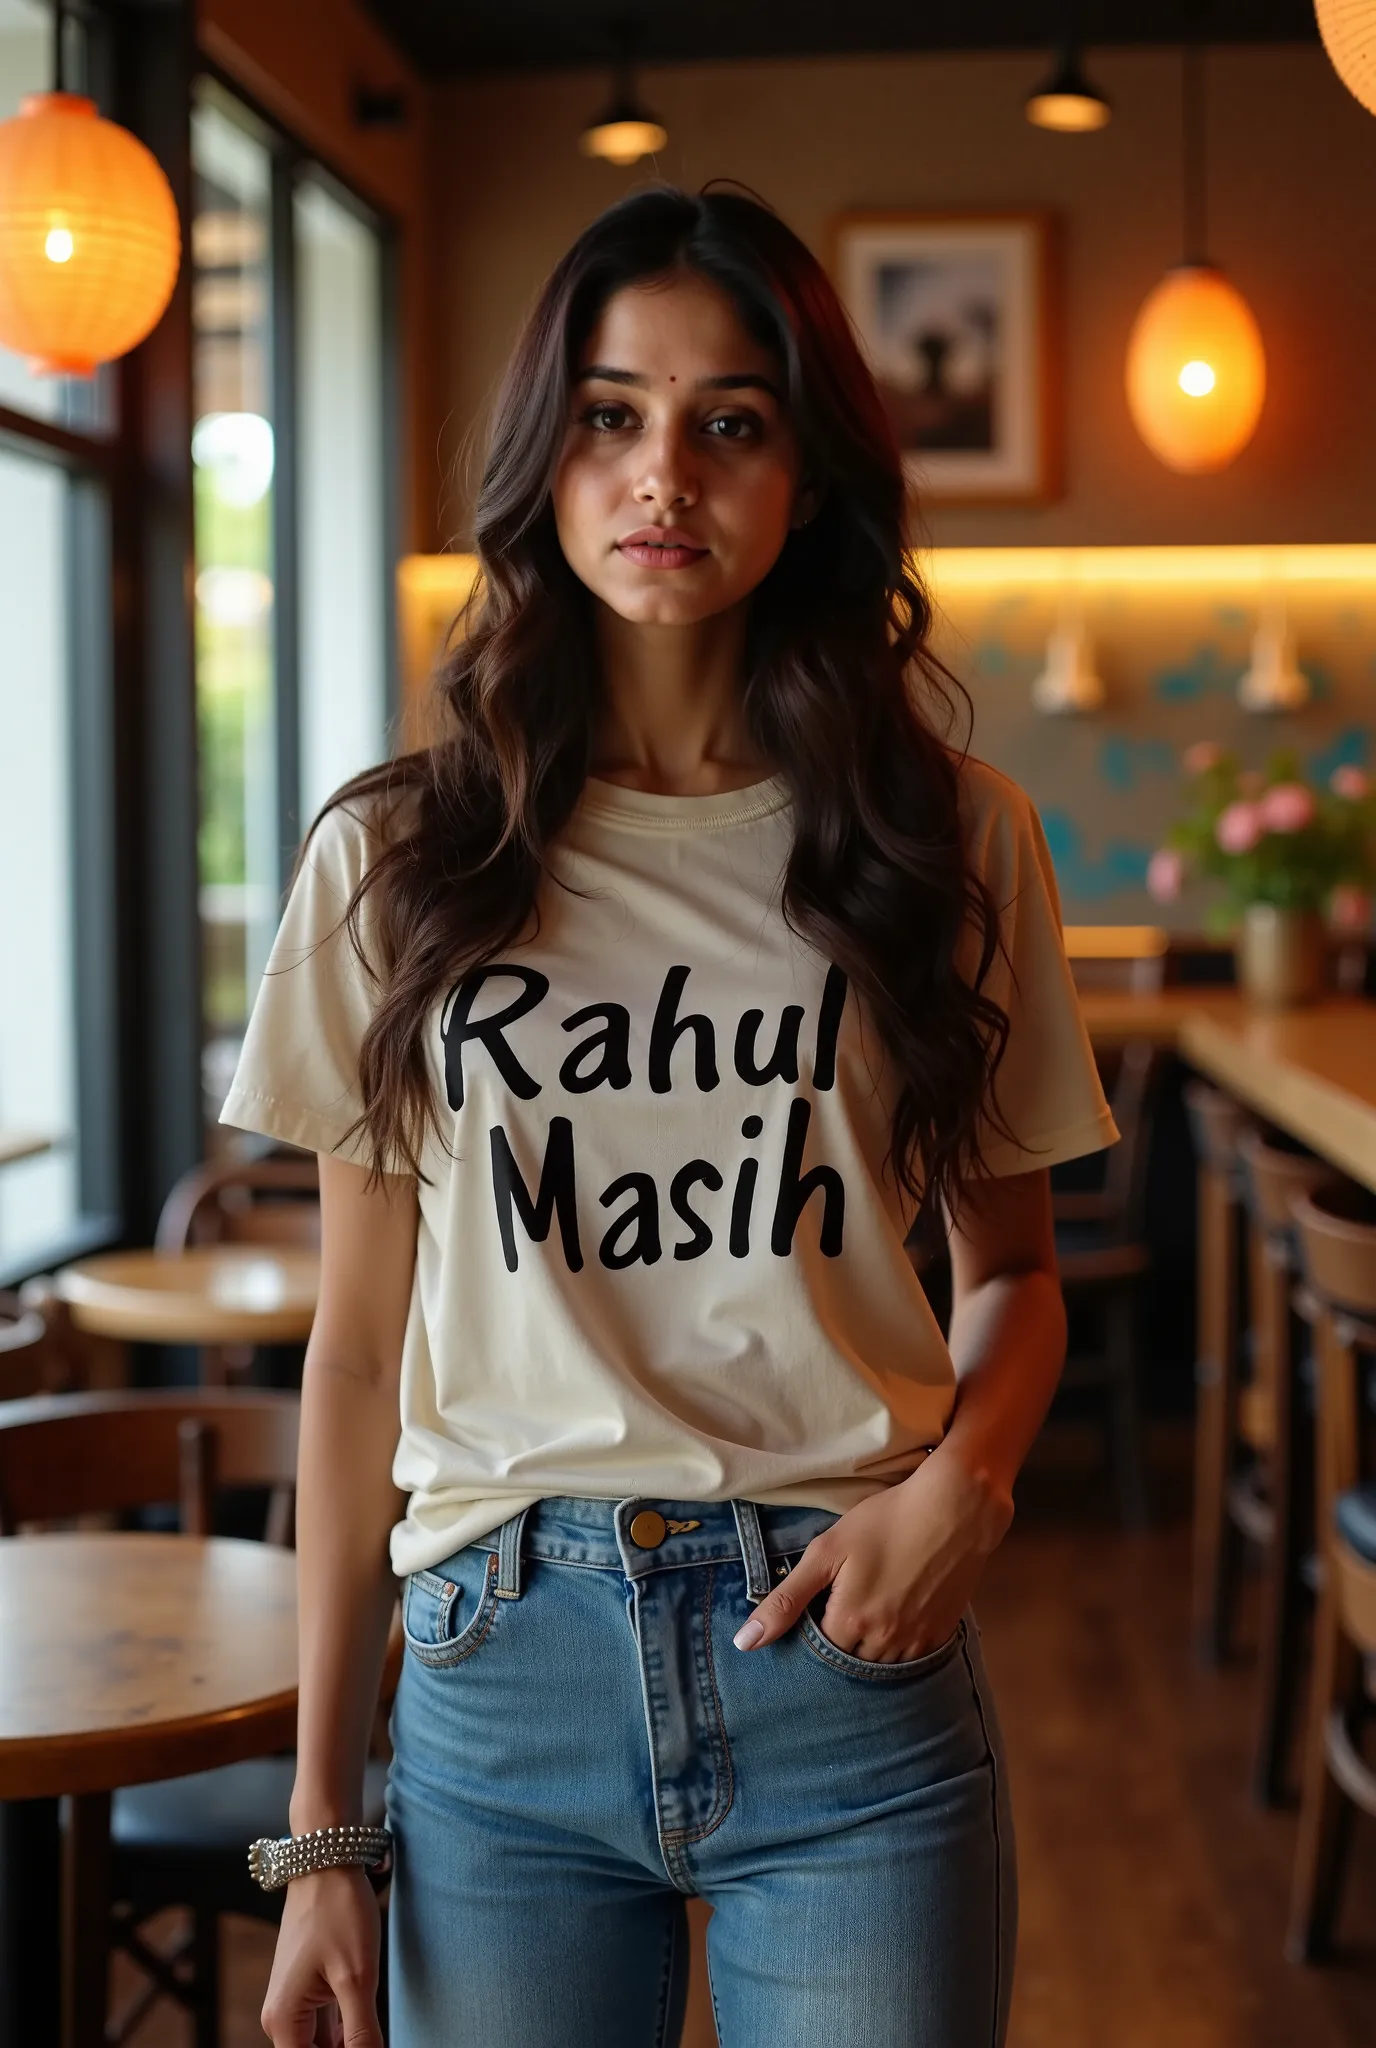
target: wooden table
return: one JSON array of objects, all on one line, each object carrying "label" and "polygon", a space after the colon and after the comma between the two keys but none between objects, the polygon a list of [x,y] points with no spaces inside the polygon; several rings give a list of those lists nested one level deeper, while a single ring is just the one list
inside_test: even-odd
[{"label": "wooden table", "polygon": [[105,1953],[109,1906],[109,1807],[114,1788],[219,1766],[286,1748],[294,1740],[297,1668],[295,1555],[291,1551],[235,1539],[102,1532],[22,1535],[0,1540],[0,1801],[63,1797],[67,1802],[63,1849],[61,2039],[64,2048],[103,2048],[107,1991],[105,1969],[75,1969],[73,1958]]},{"label": "wooden table", "polygon": [[1312,1006],[1281,1012],[1265,1012],[1250,1005],[1236,989],[1174,988],[1151,994],[1084,992],[1080,1001],[1093,1044],[1105,1050],[1137,1034],[1174,1049],[1193,1067],[1366,1187],[1376,1191],[1376,1002],[1358,997],[1334,997]]},{"label": "wooden table", "polygon": [[213,1345],[304,1342],[309,1336],[319,1290],[319,1254],[296,1247],[214,1246],[169,1253],[139,1250],[103,1254],[63,1267],[54,1278],[55,1290],[77,1328],[89,1335],[125,1342]]}]

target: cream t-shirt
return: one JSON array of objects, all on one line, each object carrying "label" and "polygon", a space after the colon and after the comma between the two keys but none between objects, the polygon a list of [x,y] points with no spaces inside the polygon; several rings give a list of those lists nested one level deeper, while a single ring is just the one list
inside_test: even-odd
[{"label": "cream t-shirt", "polygon": [[[446,986],[431,1011],[428,1055],[450,1156],[428,1141],[412,1297],[404,1342],[394,1479],[410,1500],[390,1546],[397,1574],[432,1565],[543,1496],[558,1494],[806,1504],[840,1512],[908,1474],[942,1435],[954,1402],[953,1363],[904,1244],[914,1207],[882,1169],[892,1101],[882,1047],[845,976],[789,930],[778,907],[793,810],[781,776],[720,795],[663,796],[591,778],[553,852],[554,872],[588,894],[542,885],[539,934]],[[998,1097],[1019,1144],[991,1135],[985,1154],[994,1173],[1016,1173],[1095,1150],[1116,1141],[1062,946],[1054,871],[1038,818],[1020,788],[970,759],[961,770],[962,816],[972,856],[994,892],[1011,967],[998,957],[985,985],[1012,1020]],[[338,1143],[360,1110],[356,1055],[377,991],[358,963],[341,917],[373,843],[358,816],[336,808],[318,828],[285,910],[221,1121],[366,1163],[367,1132]]]}]

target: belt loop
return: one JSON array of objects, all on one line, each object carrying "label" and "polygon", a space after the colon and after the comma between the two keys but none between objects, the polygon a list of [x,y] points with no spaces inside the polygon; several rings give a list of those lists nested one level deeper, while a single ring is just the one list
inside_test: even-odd
[{"label": "belt loop", "polygon": [[753,1603],[765,1597],[771,1590],[771,1580],[757,1506],[753,1501],[733,1498],[731,1503],[734,1514],[746,1572],[747,1597]]},{"label": "belt loop", "polygon": [[498,1556],[498,1575],[495,1591],[497,1598],[514,1599],[520,1597],[522,1590],[521,1569],[522,1561],[521,1540],[525,1522],[530,1510],[528,1506],[502,1524],[499,1531]]}]

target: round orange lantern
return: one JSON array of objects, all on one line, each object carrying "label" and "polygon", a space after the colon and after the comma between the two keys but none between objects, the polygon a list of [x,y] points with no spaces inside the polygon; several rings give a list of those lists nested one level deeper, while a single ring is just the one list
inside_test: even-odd
[{"label": "round orange lantern", "polygon": [[1244,298],[1215,265],[1190,263],[1170,269],[1141,305],[1129,339],[1126,367],[1127,399],[1138,433],[1164,464],[1185,474],[1217,470],[1229,463],[1250,440],[1262,409],[1266,378],[1264,349],[1258,325]]},{"label": "round orange lantern", "polygon": [[126,353],[149,333],[168,304],[181,260],[177,208],[166,176],[150,151],[125,129],[100,117],[91,99],[64,92],[29,94],[16,117],[0,124],[0,343],[28,357],[37,372],[89,376],[98,364]]},{"label": "round orange lantern", "polygon": [[1358,101],[1369,111],[1376,114],[1376,0],[1316,0],[1317,23],[1325,49],[1339,77]]}]

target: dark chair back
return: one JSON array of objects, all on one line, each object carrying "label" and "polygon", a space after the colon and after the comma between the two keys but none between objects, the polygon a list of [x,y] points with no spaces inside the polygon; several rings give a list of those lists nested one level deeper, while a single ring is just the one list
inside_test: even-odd
[{"label": "dark chair back", "polygon": [[52,1368],[45,1321],[36,1307],[25,1305],[17,1294],[0,1291],[0,1402],[44,1392],[51,1383],[49,1376]]},{"label": "dark chair back", "polygon": [[272,1488],[267,1529],[268,1541],[291,1542],[300,1403],[293,1393],[187,1388],[37,1396],[0,1405],[0,1535],[13,1534],[21,1524],[176,1503],[186,1533],[209,1534],[215,1490],[222,1486]]},{"label": "dark chair back", "polygon": [[179,1251],[193,1245],[232,1244],[290,1245],[318,1249],[320,1242],[318,1167],[314,1153],[297,1156],[200,1165],[183,1176],[170,1192],[160,1215],[155,1241],[159,1251]]}]

